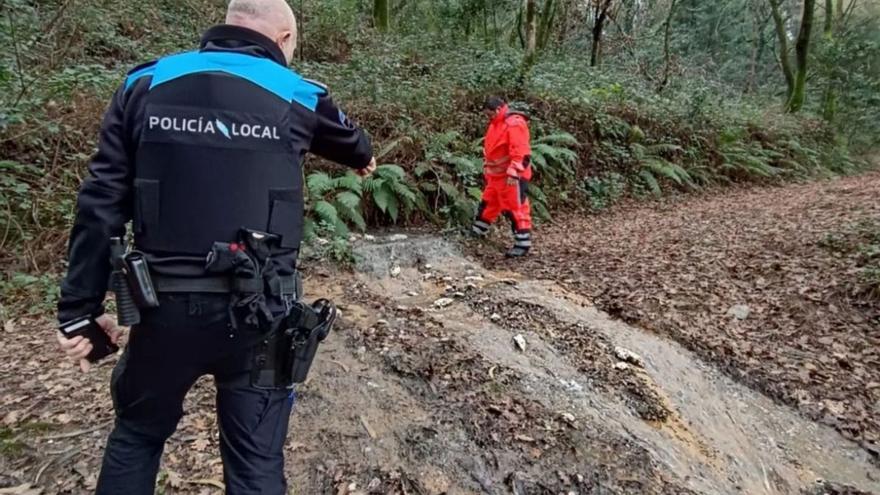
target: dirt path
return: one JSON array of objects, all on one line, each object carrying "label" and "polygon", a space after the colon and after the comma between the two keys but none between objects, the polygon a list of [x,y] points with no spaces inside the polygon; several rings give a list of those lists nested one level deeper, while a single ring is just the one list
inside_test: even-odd
[{"label": "dirt path", "polygon": [[[504,494],[880,494],[880,468],[864,448],[749,387],[715,364],[736,365],[751,377],[764,368],[717,356],[679,334],[648,331],[602,313],[587,295],[613,310],[610,300],[629,305],[615,316],[653,315],[640,301],[669,300],[659,288],[684,292],[654,269],[660,280],[631,279],[649,286],[641,296],[615,300],[607,294],[630,294],[616,284],[625,277],[600,265],[598,254],[622,250],[612,258],[623,267],[639,266],[636,245],[657,246],[658,230],[673,238],[667,269],[683,264],[689,238],[717,242],[714,262],[694,267],[691,283],[701,288],[704,274],[720,278],[727,243],[720,231],[710,228],[724,215],[697,202],[678,206],[708,215],[702,221],[668,220],[675,212],[636,211],[649,222],[643,227],[622,211],[616,218],[638,242],[625,236],[590,245],[585,238],[563,239],[565,224],[542,230],[543,247],[557,242],[558,250],[518,266],[490,258],[481,263],[440,238],[392,236],[356,245],[358,263],[355,275],[312,266],[306,284],[313,294],[335,298],[346,316],[322,351],[309,382],[300,387],[287,448],[291,493]],[[112,359],[83,378],[51,352],[53,331],[46,322],[15,320],[0,331],[3,378],[0,401],[0,487],[17,487],[4,493],[87,493],[93,488],[112,414],[107,386]],[[165,451],[159,493],[221,493],[222,478],[213,408],[213,384],[206,378],[189,394],[182,423]],[[877,175],[858,181],[796,187],[777,192],[791,196],[768,206],[788,205],[797,197],[831,191],[815,208],[801,204],[811,229],[789,218],[791,240],[852,219],[840,197],[850,197],[868,213],[877,211],[869,193],[877,190]],[[696,328],[717,353],[731,345],[725,317],[717,332]],[[765,311],[760,298],[746,300],[752,314],[735,325],[747,329]],[[765,359],[772,364],[774,347],[787,356],[789,342],[769,340]],[[756,208],[747,217],[763,219],[759,190],[744,197]],[[611,232],[612,217],[589,218],[594,236],[604,221]],[[786,268],[800,251],[771,256]],[[759,228],[725,224],[747,238]],[[724,306],[723,293],[709,288],[707,299]],[[745,266],[763,266],[740,246]],[[767,286],[781,287],[786,279],[765,277]],[[675,305],[678,311],[700,307],[696,295],[688,307]],[[755,326],[771,339],[775,327]],[[653,228],[676,223],[681,231]],[[561,284],[536,275],[564,277]],[[744,343],[757,337],[735,332]],[[589,290],[608,283],[607,293]],[[715,207],[732,211],[734,202]],[[701,224],[706,231],[687,231]]]},{"label": "dirt path", "polygon": [[675,339],[735,377],[825,423],[856,440],[877,457],[880,452],[880,294],[867,292],[858,267],[870,259],[880,267],[880,172],[856,177],[777,188],[755,189],[664,204],[642,204],[598,216],[566,216],[540,229],[537,254],[522,264],[507,263],[490,250],[478,250],[487,266],[518,270],[530,277],[562,281],[566,287],[595,301],[598,307],[621,319]]},{"label": "dirt path", "polygon": [[[510,378],[494,386],[503,390],[502,397],[531,405],[532,414],[545,419],[562,416],[580,435],[589,430],[589,442],[573,441],[565,454],[540,441],[547,436],[528,421],[510,425],[506,442],[470,454],[490,458],[511,441],[527,447],[534,441],[545,453],[535,460],[521,454],[491,474],[502,480],[506,470],[523,473],[550,494],[584,488],[556,483],[551,474],[556,470],[621,473],[608,481],[612,493],[684,493],[798,493],[813,486],[817,479],[835,480],[873,491],[880,491],[880,471],[871,462],[868,454],[829,428],[817,425],[725,376],[678,345],[613,319],[595,309],[586,299],[550,281],[525,280],[509,273],[486,270],[456,253],[454,248],[437,239],[428,238],[400,243],[378,244],[361,249],[364,285],[389,296],[395,305],[429,309],[427,313],[443,330],[443,336],[475,356],[473,360]],[[420,350],[433,356],[427,377],[419,363],[404,367],[405,371],[436,381],[443,354],[430,349],[430,334],[392,316],[379,341],[395,362],[411,360]],[[515,335],[525,337],[525,351],[515,349]],[[405,343],[400,354],[394,353],[398,338]],[[636,477],[621,474],[642,470]],[[605,456],[595,456],[598,445]],[[622,480],[639,483],[627,487]],[[477,403],[487,398],[473,397]]]}]

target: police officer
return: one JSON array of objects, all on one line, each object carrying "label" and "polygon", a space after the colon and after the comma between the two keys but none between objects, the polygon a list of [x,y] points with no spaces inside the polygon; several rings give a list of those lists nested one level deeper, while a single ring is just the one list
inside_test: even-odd
[{"label": "police officer", "polygon": [[[152,494],[164,445],[182,416],[183,397],[200,376],[212,374],[217,387],[216,405],[226,488],[231,494],[286,494],[283,451],[293,399],[289,390],[255,388],[252,378],[254,350],[264,337],[247,318],[238,322],[231,300],[270,319],[285,311],[303,231],[302,160],[307,151],[348,166],[364,177],[376,169],[369,140],[332,101],[325,86],[305,79],[288,69],[297,41],[296,19],[284,0],[231,0],[225,24],[210,28],[203,36],[199,50],[161,58],[132,70],[114,95],[102,125],[98,149],[79,194],[77,216],[70,237],[68,274],[62,284],[58,318],[62,323],[91,315],[115,343],[121,331],[102,309],[108,283],[110,238],[124,235],[126,222],[133,221],[134,246],[148,259],[159,296],[159,307],[142,311],[141,323],[132,327],[128,346],[112,374],[111,389],[117,419],[106,446],[97,492],[103,494]],[[216,245],[237,246],[243,227],[262,232],[274,241],[257,274],[258,287],[243,299],[227,275],[207,273],[206,256]],[[63,351],[86,370],[93,345],[86,337],[58,338]]]}]

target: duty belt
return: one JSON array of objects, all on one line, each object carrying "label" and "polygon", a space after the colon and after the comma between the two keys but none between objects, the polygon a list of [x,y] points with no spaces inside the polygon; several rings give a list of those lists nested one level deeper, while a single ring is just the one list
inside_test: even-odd
[{"label": "duty belt", "polygon": [[153,273],[152,279],[157,292],[162,293],[265,293],[276,296],[295,295],[301,294],[302,280],[298,273],[294,275],[273,277],[267,285],[262,278],[248,279],[242,279],[225,276],[210,276],[194,278],[178,277],[172,277]]}]

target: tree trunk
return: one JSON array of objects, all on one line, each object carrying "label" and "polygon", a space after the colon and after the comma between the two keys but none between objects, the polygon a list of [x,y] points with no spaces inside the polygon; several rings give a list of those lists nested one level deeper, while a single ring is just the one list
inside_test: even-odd
[{"label": "tree trunk", "polygon": [[763,19],[763,25],[760,31],[759,43],[758,52],[756,56],[756,61],[760,62],[765,59],[765,53],[767,49],[768,42],[767,37],[767,30],[766,28],[772,17],[768,15]]},{"label": "tree trunk", "polygon": [[[824,92],[823,99],[823,118],[827,121],[833,123],[835,119],[837,106],[837,95],[835,89],[836,82],[833,76],[834,71],[832,70],[826,83],[827,85]],[[835,16],[834,5],[834,0],[825,0],[826,13],[824,29],[824,35],[827,43],[834,43]],[[837,0],[838,12],[843,4],[843,0]],[[837,18],[836,23],[840,25],[842,18]]]},{"label": "tree trunk", "polygon": [[759,57],[761,52],[761,40],[763,31],[765,26],[761,21],[761,14],[759,8],[750,4],[748,5],[754,8],[753,13],[755,33],[753,42],[751,59],[749,73],[746,83],[745,93],[751,93],[755,88],[757,76],[757,69],[759,61]]},{"label": "tree trunk", "polygon": [[541,20],[539,26],[539,32],[537,38],[537,46],[539,50],[544,50],[548,45],[556,16],[557,4],[554,0],[546,0],[541,13]]},{"label": "tree trunk", "polygon": [[815,0],[804,0],[804,5],[803,14],[795,49],[797,66],[792,94],[787,106],[787,110],[793,114],[801,110],[805,101],[806,80],[808,67],[808,59],[815,6]]},{"label": "tree trunk", "polygon": [[489,35],[488,19],[489,17],[488,6],[484,3],[481,9],[482,17],[483,40],[487,47],[491,42]]},{"label": "tree trunk", "polygon": [[496,4],[496,0],[491,0],[492,14],[493,31],[494,45],[496,51],[500,49],[499,42],[499,28],[498,24]]},{"label": "tree trunk", "polygon": [[381,32],[387,32],[389,29],[389,24],[390,14],[389,10],[390,6],[390,0],[374,0],[373,9],[373,15],[376,28]]},{"label": "tree trunk", "polygon": [[[556,31],[556,39],[558,44],[563,44],[568,37],[569,30],[572,23],[571,4],[575,2],[571,0],[560,0],[557,3],[561,2],[561,11],[557,18],[559,19],[558,23],[558,28]],[[575,7],[575,12],[577,12],[577,7]]]},{"label": "tree trunk", "polygon": [[635,29],[638,6],[637,1],[630,1],[628,5],[625,13],[623,25],[623,29],[624,33],[628,36],[633,36]]},{"label": "tree trunk", "polygon": [[[826,37],[830,37],[832,33],[833,28],[834,14],[834,0],[825,0],[825,6],[824,29],[824,33]],[[837,1],[840,3],[840,0]]]},{"label": "tree trunk", "polygon": [[537,15],[536,0],[524,0],[525,20],[525,38],[526,42],[525,51],[525,59],[527,63],[531,63],[534,59],[536,50],[537,40]]},{"label": "tree trunk", "polygon": [[601,44],[605,21],[607,20],[608,14],[614,0],[595,0],[595,6],[594,24],[592,30],[592,36],[591,57],[590,64],[592,68],[599,64],[601,56]]},{"label": "tree trunk", "polygon": [[794,88],[794,75],[789,56],[788,35],[781,9],[781,0],[768,0],[770,4],[779,46],[779,61],[787,86],[786,97],[786,101],[790,101]]},{"label": "tree trunk", "polygon": [[670,6],[668,14],[665,22],[664,45],[664,75],[658,87],[658,92],[661,92],[665,88],[669,81],[671,60],[670,46],[671,26],[677,0],[672,0]]}]

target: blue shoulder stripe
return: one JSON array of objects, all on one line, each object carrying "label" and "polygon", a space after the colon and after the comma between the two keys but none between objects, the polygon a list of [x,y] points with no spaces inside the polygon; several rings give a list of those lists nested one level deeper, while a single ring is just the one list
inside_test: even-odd
[{"label": "blue shoulder stripe", "polygon": [[319,96],[323,92],[320,88],[306,82],[296,73],[268,59],[243,54],[227,52],[189,52],[163,58],[156,64],[150,89],[188,75],[205,72],[222,72],[242,78],[281,98],[289,103],[296,102],[312,111],[316,108]]},{"label": "blue shoulder stripe", "polygon": [[321,90],[320,94],[323,96],[329,93],[329,91],[328,87],[324,84],[322,82],[311,79],[303,78],[303,81],[310,84],[315,86]]},{"label": "blue shoulder stripe", "polygon": [[152,75],[156,67],[156,61],[144,64],[143,64],[135,68],[128,73],[125,83],[125,92],[139,79],[143,77]]}]

